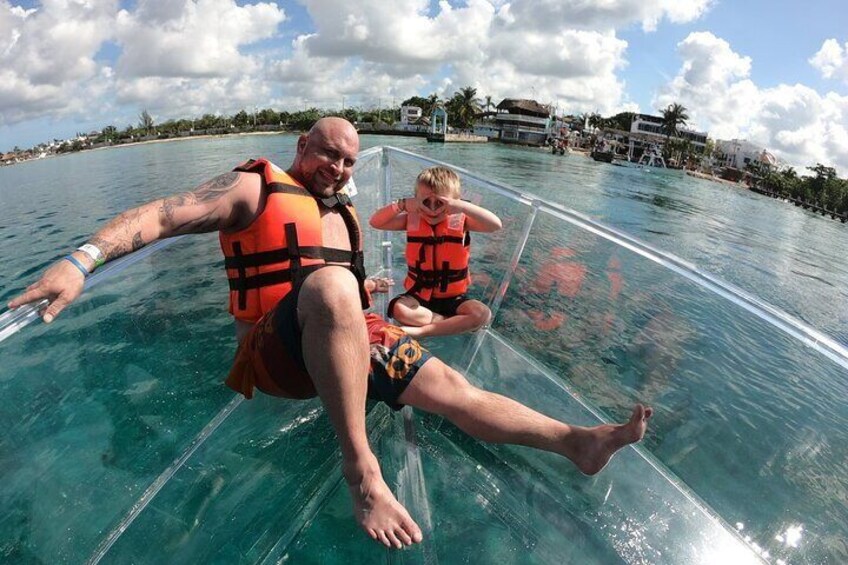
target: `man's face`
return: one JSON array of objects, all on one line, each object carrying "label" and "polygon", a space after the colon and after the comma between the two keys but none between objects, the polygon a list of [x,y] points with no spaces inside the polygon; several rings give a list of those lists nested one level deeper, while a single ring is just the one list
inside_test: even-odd
[{"label": "man's face", "polygon": [[359,148],[358,136],[355,131],[341,127],[330,127],[323,131],[316,131],[301,137],[298,141],[294,171],[304,185],[313,195],[324,198],[331,196],[343,188],[351,177]]}]

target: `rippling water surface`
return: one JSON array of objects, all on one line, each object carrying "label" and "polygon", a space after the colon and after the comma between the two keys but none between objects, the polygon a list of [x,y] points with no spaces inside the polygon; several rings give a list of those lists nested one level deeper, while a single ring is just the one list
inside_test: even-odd
[{"label": "rippling water surface", "polygon": [[[848,444],[845,371],[759,320],[742,314],[730,303],[645,265],[610,244],[556,223],[532,236],[495,329],[556,370],[590,401],[619,417],[636,398],[651,403],[659,412],[645,446],[723,517],[775,558],[810,563],[848,561]],[[164,397],[156,410],[133,416],[137,400],[153,394],[172,359],[180,357],[193,418],[206,423],[227,398],[219,382],[233,348],[226,317],[221,315],[218,298],[200,290],[222,285],[222,273],[213,238],[207,237],[198,254],[170,250],[157,265],[166,278],[153,297],[143,299],[144,277],[111,286],[108,295],[75,305],[76,335],[30,328],[0,349],[14,364],[0,368],[0,388],[5,398],[25,398],[32,414],[57,413],[30,426],[10,409],[0,414],[13,432],[0,441],[0,466],[13,483],[28,481],[27,470],[14,465],[33,438],[60,432],[66,421],[87,417],[93,443],[106,445],[90,463],[93,468],[109,464],[130,473],[158,469],[174,458],[174,438],[161,431],[184,425],[185,398]],[[553,156],[541,150],[492,145],[438,145],[411,138],[363,136],[363,147],[390,143],[447,162],[570,207],[676,255],[774,305],[844,343],[848,342],[848,226],[739,188],[694,179],[676,171],[641,170],[598,163],[577,155]],[[251,136],[145,145],[66,156],[0,169],[0,297],[4,302],[33,280],[49,263],[83,241],[105,221],[128,207],[191,187],[249,157],[266,156],[284,166],[291,161],[294,136]],[[35,499],[4,491],[1,550],[23,560],[39,540],[26,538],[27,523],[49,514]],[[115,382],[86,381],[81,392],[62,393],[82,362],[105,363],[118,378]],[[120,447],[147,436],[158,448],[154,460],[136,461]],[[505,252],[495,238],[478,240],[475,253],[483,265],[495,265]],[[80,343],[97,343],[96,336],[114,332],[128,336],[122,344],[76,356]],[[202,333],[181,334],[179,324],[198,316],[211,321]],[[552,297],[538,275],[547,268],[563,282]],[[61,464],[61,455],[51,449],[35,458],[44,469]],[[74,394],[92,395],[86,411],[66,414],[62,406],[76,406]],[[104,423],[111,418],[130,421],[115,439]],[[148,355],[163,357],[156,371],[134,368]],[[180,269],[201,273],[193,289],[181,284]],[[119,308],[135,312],[132,322],[118,315]],[[552,303],[568,305],[558,318]],[[215,481],[214,468],[204,480]]]}]

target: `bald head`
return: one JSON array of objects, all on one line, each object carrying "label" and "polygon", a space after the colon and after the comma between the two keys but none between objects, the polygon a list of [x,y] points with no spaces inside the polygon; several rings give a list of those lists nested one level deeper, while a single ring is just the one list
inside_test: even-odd
[{"label": "bald head", "polygon": [[298,139],[297,152],[289,173],[299,181],[314,195],[320,197],[328,197],[342,189],[350,178],[359,148],[358,134],[352,124],[343,118],[327,117],[317,121],[309,131]]},{"label": "bald head", "polygon": [[328,137],[347,137],[355,140],[358,146],[358,134],[353,125],[348,120],[338,117],[326,117],[318,120],[312,127],[306,135],[309,137],[317,136]]}]

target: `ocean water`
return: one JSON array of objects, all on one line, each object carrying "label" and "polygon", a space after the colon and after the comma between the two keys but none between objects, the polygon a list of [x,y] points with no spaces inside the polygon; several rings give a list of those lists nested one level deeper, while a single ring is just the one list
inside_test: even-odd
[{"label": "ocean water", "polygon": [[[107,562],[175,560],[255,561],[265,559],[372,562],[385,556],[360,540],[337,479],[335,448],[319,404],[256,400],[237,406],[221,383],[235,347],[223,305],[225,280],[214,236],[201,236],[160,251],[82,300],[49,329],[39,323],[0,345],[1,422],[0,463],[6,485],[0,491],[0,556],[12,562],[78,562],[103,553]],[[536,221],[492,327],[496,337],[528,354],[602,412],[620,418],[637,399],[658,409],[644,450],[770,559],[812,564],[847,560],[846,372],[799,342],[618,246],[542,214]],[[363,147],[388,143],[442,160],[572,208],[693,263],[844,342],[848,341],[846,310],[846,226],[744,190],[687,177],[676,171],[646,171],[597,163],[576,155],[554,156],[540,150],[492,145],[429,145],[419,139],[364,136]],[[585,482],[566,466],[539,476],[551,463],[518,449],[484,449],[438,420],[423,418],[421,452],[435,514],[429,529],[438,540],[467,540],[465,551],[430,547],[406,560],[468,562],[489,546],[488,560],[548,563],[569,539],[568,562],[664,562],[662,555],[608,549],[597,531],[604,519],[604,484]],[[122,209],[193,186],[247,157],[266,156],[284,166],[291,160],[294,136],[254,136],[145,145],[79,154],[0,169],[0,300],[8,300],[44,268]],[[499,236],[474,238],[476,293],[492,301],[528,212],[469,188],[467,194],[502,214],[506,227]],[[105,545],[153,481],[198,438],[208,438],[124,533]],[[495,375],[514,374],[504,344],[492,338],[481,344],[470,376],[485,387]],[[396,420],[376,406],[369,413],[374,443],[383,447],[389,469],[400,466],[404,456],[393,454],[390,431]],[[486,502],[450,498],[457,487],[445,478],[470,461],[478,461],[495,477],[483,482],[473,470],[457,476],[470,493],[483,488]],[[537,407],[546,392],[503,380],[500,389]],[[462,338],[431,344],[447,360],[461,360],[470,340]],[[393,191],[401,194],[420,168],[408,162],[394,168]],[[516,517],[514,499],[532,499],[537,513]],[[471,540],[466,525],[482,507],[486,519]],[[303,528],[293,532],[294,516],[311,518]],[[217,430],[208,429],[215,416],[230,418]],[[566,490],[553,476],[578,485],[576,493]],[[541,402],[548,414],[557,414],[557,402]],[[513,498],[498,498],[507,485]]]}]

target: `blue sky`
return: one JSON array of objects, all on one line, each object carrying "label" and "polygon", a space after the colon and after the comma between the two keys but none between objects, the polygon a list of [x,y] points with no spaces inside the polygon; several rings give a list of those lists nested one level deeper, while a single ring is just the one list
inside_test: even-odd
[{"label": "blue sky", "polygon": [[231,113],[254,106],[293,109],[342,105],[371,107],[417,94],[449,96],[461,86],[474,85],[481,97],[534,97],[569,112],[598,111],[605,115],[624,110],[653,112],[674,100],[689,108],[690,125],[720,138],[747,138],[776,153],[786,164],[822,160],[848,172],[848,10],[835,0],[788,2],[692,0],[611,0],[593,3],[582,0],[473,0],[440,4],[429,0],[264,2],[237,0],[115,0],[51,2],[0,0],[0,152],[113,124],[123,128],[147,108],[157,121],[206,113]]}]

